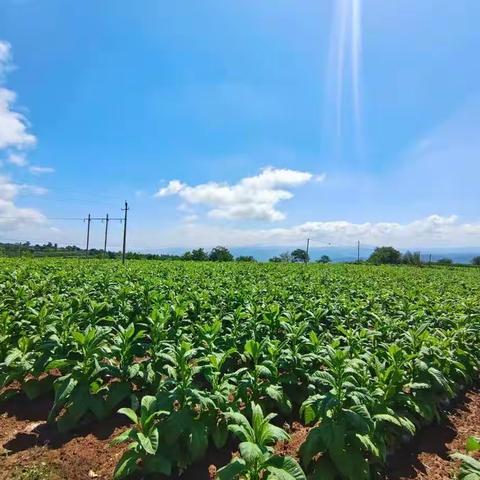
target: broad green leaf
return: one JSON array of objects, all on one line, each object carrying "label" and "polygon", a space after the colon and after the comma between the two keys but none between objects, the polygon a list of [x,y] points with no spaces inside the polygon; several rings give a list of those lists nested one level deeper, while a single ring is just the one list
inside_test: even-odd
[{"label": "broad green leaf", "polygon": [[204,455],[206,450],[208,446],[208,432],[206,426],[200,421],[195,421],[192,425],[190,437],[190,447],[192,458],[195,461],[200,459]]},{"label": "broad green leaf", "polygon": [[242,442],[239,446],[240,453],[242,458],[244,459],[247,464],[253,464],[256,462],[262,457],[263,453],[257,444],[250,442]]},{"label": "broad green leaf", "polygon": [[273,456],[266,462],[267,470],[273,474],[279,480],[306,480],[305,474],[299,464],[291,457]]},{"label": "broad green leaf", "polygon": [[118,463],[115,469],[114,476],[115,480],[124,478],[134,473],[137,469],[137,454],[132,451],[126,451]]},{"label": "broad green leaf", "polygon": [[247,472],[246,464],[243,459],[236,459],[232,460],[232,462],[218,470],[217,473],[217,480],[238,480],[239,476]]},{"label": "broad green leaf", "polygon": [[472,436],[467,439],[466,446],[467,453],[468,452],[475,452],[480,450],[480,438],[477,438]]},{"label": "broad green leaf", "polygon": [[137,432],[137,437],[142,447],[148,454],[153,455],[156,453],[156,450],[152,444],[149,437],[148,437],[141,432]]},{"label": "broad green leaf", "polygon": [[118,413],[122,414],[126,416],[135,424],[139,423],[138,422],[138,417],[136,413],[132,409],[128,408],[122,408],[118,410]]},{"label": "broad green leaf", "polygon": [[168,458],[161,454],[158,453],[154,456],[150,456],[145,459],[144,463],[145,471],[148,473],[164,474],[162,475],[170,476],[172,472],[172,462]]}]

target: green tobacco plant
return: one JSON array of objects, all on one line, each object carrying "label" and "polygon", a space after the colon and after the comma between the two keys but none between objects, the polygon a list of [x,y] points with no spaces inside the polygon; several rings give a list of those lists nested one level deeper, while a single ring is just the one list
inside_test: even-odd
[{"label": "green tobacco plant", "polygon": [[469,454],[480,451],[480,438],[476,437],[470,437],[467,441],[465,446],[467,454],[455,453],[451,455],[452,458],[460,461],[461,463],[459,471],[456,477],[459,480],[480,480],[480,461],[474,458]]},{"label": "green tobacco plant", "polygon": [[[68,431],[76,427],[83,421],[87,421],[89,416],[101,420],[107,417],[130,393],[130,389],[126,383],[113,381],[106,383],[109,368],[105,360],[111,353],[111,349],[108,344],[109,329],[98,327],[88,327],[84,332],[76,331],[72,335],[74,341],[73,348],[65,359],[54,360],[48,365],[49,369],[58,368],[67,373],[58,378],[54,381],[55,397],[54,403],[48,418],[49,423],[55,421],[60,431]],[[58,417],[60,411],[64,412]]]},{"label": "green tobacco plant", "polygon": [[112,443],[116,444],[125,442],[129,442],[128,450],[124,453],[117,465],[114,474],[114,479],[119,479],[127,477],[137,471],[142,471],[148,474],[158,474],[171,475],[172,463],[159,449],[160,441],[160,420],[163,415],[168,415],[168,412],[157,409],[157,401],[155,397],[151,396],[144,396],[141,401],[140,412],[139,416],[133,409],[125,408],[120,409],[119,413],[124,414],[133,422],[133,426],[125,431],[114,439]]},{"label": "green tobacco plant", "polygon": [[[451,269],[414,269],[403,266],[337,265],[257,264],[135,260],[125,267],[114,261],[61,259],[0,259],[0,401],[22,390],[31,398],[54,388],[55,402],[49,420],[63,430],[108,417],[129,400],[133,406],[142,397],[155,395],[155,411],[164,412],[153,421],[158,431],[158,450],[171,464],[172,471],[181,471],[203,456],[209,446],[223,447],[229,435],[225,411],[240,411],[250,419],[252,401],[266,412],[296,418],[300,412],[312,427],[301,456],[311,478],[374,478],[402,442],[406,442],[423,425],[442,420],[450,402],[468,388],[480,373],[480,269],[459,268]],[[137,458],[136,465],[142,470],[144,461]]]},{"label": "green tobacco plant", "polygon": [[251,424],[244,415],[238,412],[230,412],[226,414],[229,424],[228,428],[240,441],[239,448],[240,456],[233,459],[231,463],[218,470],[217,475],[218,480],[233,480],[237,479],[254,480],[306,480],[306,476],[299,465],[292,457],[275,455],[273,451],[273,445],[279,441],[287,441],[290,437],[285,431],[269,422],[276,417],[273,413],[265,417],[260,406],[252,403],[251,407],[252,415]]},{"label": "green tobacco plant", "polygon": [[247,368],[242,369],[242,373],[238,372],[238,396],[246,403],[251,401],[258,402],[264,402],[267,400],[277,406],[281,411],[286,412],[290,411],[291,407],[291,402],[284,392],[281,383],[281,377],[279,368],[281,351],[276,343],[266,340],[259,342],[252,340],[248,340],[245,344],[242,359]]}]

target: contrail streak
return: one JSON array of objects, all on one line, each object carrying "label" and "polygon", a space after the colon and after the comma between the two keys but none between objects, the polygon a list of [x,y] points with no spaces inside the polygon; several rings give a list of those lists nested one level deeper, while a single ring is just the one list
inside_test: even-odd
[{"label": "contrail streak", "polygon": [[360,123],[361,110],[360,99],[360,71],[361,49],[362,48],[361,41],[362,34],[361,29],[361,0],[352,0],[352,73],[354,112],[356,125],[359,129]]},{"label": "contrail streak", "polygon": [[334,80],[333,89],[329,91],[333,96],[335,108],[335,124],[337,141],[340,142],[342,138],[344,127],[343,115],[344,111],[346,93],[348,98],[352,103],[352,124],[357,141],[361,135],[361,81],[362,27],[361,21],[362,9],[362,0],[334,0],[335,4],[330,49],[328,76]]},{"label": "contrail streak", "polygon": [[337,48],[336,68],[337,72],[336,84],[336,113],[337,137],[340,138],[342,130],[342,119],[344,71],[347,26],[348,14],[348,0],[339,0],[338,6],[336,31],[338,36],[336,40]]}]

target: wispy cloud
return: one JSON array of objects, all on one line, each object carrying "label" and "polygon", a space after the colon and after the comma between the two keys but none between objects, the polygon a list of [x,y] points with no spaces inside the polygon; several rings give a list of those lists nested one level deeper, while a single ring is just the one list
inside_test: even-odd
[{"label": "wispy cloud", "polygon": [[24,167],[28,165],[28,161],[25,154],[20,152],[10,152],[7,157],[6,160],[8,163],[19,167]]},{"label": "wispy cloud", "polygon": [[41,174],[54,173],[55,171],[55,169],[51,167],[34,166],[30,166],[29,169],[29,171],[33,174],[37,174],[35,175]]}]

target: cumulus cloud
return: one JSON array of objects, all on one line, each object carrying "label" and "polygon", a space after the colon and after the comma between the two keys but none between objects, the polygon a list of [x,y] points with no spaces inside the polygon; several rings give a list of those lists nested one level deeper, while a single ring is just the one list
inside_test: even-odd
[{"label": "cumulus cloud", "polygon": [[250,229],[240,228],[231,228],[225,225],[202,223],[186,223],[166,232],[162,232],[162,245],[156,244],[146,245],[144,239],[159,237],[152,232],[143,232],[135,241],[140,248],[177,247],[191,248],[197,246],[210,247],[221,244],[231,247],[264,246],[282,246],[289,248],[304,244],[306,238],[310,238],[313,245],[354,246],[359,239],[362,244],[371,246],[390,245],[400,248],[443,247],[470,247],[480,244],[480,222],[462,222],[456,215],[444,216],[434,214],[426,217],[403,223],[393,221],[356,223],[343,220],[327,221],[312,221],[283,228]]},{"label": "cumulus cloud", "polygon": [[[156,197],[164,197],[178,195],[186,205],[205,205],[210,209],[208,215],[213,218],[234,219],[249,219],[273,221],[278,221],[285,218],[285,214],[276,208],[277,203],[294,197],[290,189],[306,184],[315,178],[312,173],[286,169],[279,169],[271,167],[265,167],[258,175],[241,179],[238,183],[232,185],[225,183],[211,182],[194,186],[190,186],[178,180],[172,180],[155,194]],[[323,180],[322,176],[317,176],[316,180]]]},{"label": "cumulus cloud", "polygon": [[[29,127],[28,121],[23,114],[15,110],[16,93],[2,86],[8,72],[12,70],[12,62],[11,47],[8,42],[0,41],[0,151],[6,150],[6,161],[10,164],[20,167],[28,167],[28,161],[25,154],[25,150],[33,146],[36,142],[36,137],[28,131]],[[2,232],[16,229],[28,225],[33,225],[45,222],[45,216],[36,209],[20,207],[16,205],[17,198],[22,195],[44,195],[48,190],[38,186],[17,183],[5,175],[0,175],[0,227]]]},{"label": "cumulus cloud", "polygon": [[[14,110],[14,106],[16,99],[16,93],[4,87],[0,86],[0,150],[9,147],[22,149],[33,145],[37,142],[35,136],[28,132],[28,122],[24,115],[19,112]],[[5,81],[6,74],[12,69],[11,54],[11,46],[8,42],[0,41],[0,85]]]},{"label": "cumulus cloud", "polygon": [[19,184],[12,181],[6,176],[0,176],[0,225],[5,228],[16,229],[26,224],[37,223],[43,223],[45,219],[44,215],[32,208],[21,208],[15,205],[14,199],[23,194],[43,195],[48,192],[44,188],[26,184]]},{"label": "cumulus cloud", "polygon": [[25,117],[20,113],[13,110],[13,105],[16,99],[16,94],[12,91],[0,87],[0,149],[11,147],[22,148],[30,147],[36,143],[36,137],[28,132],[28,123]]}]

